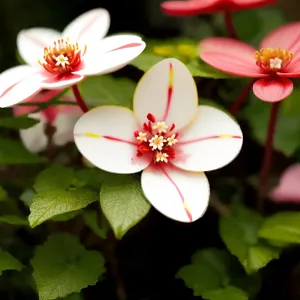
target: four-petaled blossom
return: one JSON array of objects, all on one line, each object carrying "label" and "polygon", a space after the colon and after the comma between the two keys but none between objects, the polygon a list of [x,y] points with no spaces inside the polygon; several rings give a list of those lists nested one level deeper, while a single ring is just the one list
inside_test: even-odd
[{"label": "four-petaled blossom", "polygon": [[263,101],[274,102],[281,101],[291,94],[293,90],[293,82],[288,78],[295,78],[300,77],[300,22],[295,22],[281,27],[275,30],[265,37],[259,46],[260,50],[258,51],[253,47],[243,42],[227,38],[212,38],[204,39],[200,44],[200,56],[205,62],[218,69],[227,73],[239,76],[255,78],[260,78],[253,84],[253,91],[255,95]]},{"label": "four-petaled blossom", "polygon": [[[188,69],[179,61],[175,59],[165,59],[151,68],[143,77],[138,84],[133,98],[133,112],[126,107],[112,106],[101,106],[90,111],[82,116],[75,125],[74,132],[75,142],[80,152],[94,165],[109,172],[124,174],[136,173],[142,171],[141,180],[142,189],[146,197],[156,209],[170,218],[184,222],[193,222],[203,215],[207,207],[209,199],[209,184],[204,172],[221,168],[233,160],[239,154],[242,144],[242,133],[238,124],[226,113],[216,108],[205,105],[198,106],[198,97],[195,83]],[[162,126],[167,130],[159,130]]]},{"label": "four-petaled blossom", "polygon": [[185,1],[167,1],[162,3],[161,6],[162,9],[166,14],[174,16],[189,16],[201,14],[210,14],[229,11],[230,12],[255,8],[273,4],[276,3],[276,0],[189,0]]},{"label": "four-petaled blossom", "polygon": [[[55,129],[52,140],[53,144],[58,146],[62,146],[73,140],[73,132],[74,126],[79,118],[83,114],[77,105],[61,105],[53,105],[37,112],[39,106],[17,106],[13,107],[13,112],[16,117],[23,115],[27,115],[32,118],[40,120],[39,123],[27,129],[20,130],[20,136],[24,145],[29,151],[34,153],[46,150],[48,141],[45,131],[45,124],[51,124]],[[61,90],[50,90],[52,91],[47,91],[34,97],[31,101],[33,103],[40,103],[47,102],[62,92]],[[59,100],[74,102],[73,98],[66,96],[62,96]]]},{"label": "four-petaled blossom", "polygon": [[94,9],[81,15],[74,20],[64,29],[63,33],[56,32],[55,30],[44,28],[34,28],[26,30],[22,30],[18,35],[17,42],[19,53],[27,64],[15,67],[3,72],[0,76],[0,107],[7,107],[32,98],[43,89],[63,89],[71,86],[83,80],[86,76],[90,76],[110,73],[122,68],[140,54],[145,49],[145,44],[140,37],[133,35],[118,35],[109,37],[102,39],[108,31],[110,23],[109,13],[104,9]]},{"label": "four-petaled blossom", "polygon": [[281,176],[279,183],[275,188],[273,188],[269,194],[269,196],[273,201],[278,202],[289,202],[300,203],[300,187],[299,183],[300,179],[300,164],[298,163],[299,164],[294,164],[290,166],[285,170]]}]

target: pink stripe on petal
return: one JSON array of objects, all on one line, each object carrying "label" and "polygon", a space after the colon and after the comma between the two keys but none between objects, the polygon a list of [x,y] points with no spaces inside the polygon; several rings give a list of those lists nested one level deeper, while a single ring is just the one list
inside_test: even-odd
[{"label": "pink stripe on petal", "polygon": [[278,76],[274,77],[263,78],[256,81],[253,86],[253,91],[255,95],[255,96],[264,101],[269,102],[277,102],[282,100],[289,96],[292,93],[293,89],[293,83],[290,79],[286,78],[282,78]]},{"label": "pink stripe on petal", "polygon": [[186,141],[178,142],[177,145],[183,145],[195,143],[208,140],[215,139],[225,138],[236,139],[241,139],[242,137],[243,136],[238,136],[227,134],[222,134],[224,135],[219,135],[213,136],[203,137]]},{"label": "pink stripe on petal", "polygon": [[121,50],[123,49],[137,47],[143,45],[140,43],[129,43],[131,44],[126,44],[117,48],[107,51],[110,52],[115,51],[117,50]]},{"label": "pink stripe on petal", "polygon": [[165,168],[161,165],[160,164],[160,169],[162,172],[167,178],[175,188],[178,193],[179,196],[182,202],[183,206],[184,209],[191,223],[193,220],[193,218],[186,203],[185,199],[181,191],[178,186],[167,172],[166,172]]}]

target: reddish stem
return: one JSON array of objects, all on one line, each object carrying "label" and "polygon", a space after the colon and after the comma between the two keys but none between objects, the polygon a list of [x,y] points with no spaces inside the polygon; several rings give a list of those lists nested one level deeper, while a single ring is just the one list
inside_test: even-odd
[{"label": "reddish stem", "polygon": [[228,11],[225,11],[224,14],[224,19],[226,28],[228,33],[230,37],[234,39],[238,39],[238,37],[234,24],[232,16],[232,13]]},{"label": "reddish stem", "polygon": [[238,97],[233,105],[229,110],[230,113],[234,116],[235,116],[239,109],[246,99],[255,81],[254,79],[247,84]]},{"label": "reddish stem", "polygon": [[257,205],[257,209],[262,212],[263,210],[263,202],[267,180],[270,168],[272,155],[273,145],[273,139],[275,131],[280,105],[281,102],[276,102],[272,104],[269,122],[268,127],[267,135],[266,139],[264,157],[260,175],[259,194]]},{"label": "reddish stem", "polygon": [[72,88],[72,90],[78,105],[84,113],[88,112],[89,110],[84,100],[81,95],[77,85],[73,85]]}]

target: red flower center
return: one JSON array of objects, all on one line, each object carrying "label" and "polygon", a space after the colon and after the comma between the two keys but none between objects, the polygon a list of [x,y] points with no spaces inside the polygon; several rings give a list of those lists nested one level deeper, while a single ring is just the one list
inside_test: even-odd
[{"label": "red flower center", "polygon": [[173,146],[177,143],[178,132],[174,132],[175,124],[169,126],[163,121],[157,121],[153,115],[149,113],[147,116],[148,121],[143,124],[143,131],[135,130],[134,135],[138,142],[137,153],[138,158],[145,153],[153,152],[153,163],[168,163],[169,160],[175,158],[175,150]]},{"label": "red flower center", "polygon": [[81,62],[81,58],[86,52],[87,47],[86,45],[81,49],[79,48],[78,43],[74,44],[69,43],[69,40],[60,39],[60,40],[54,42],[54,45],[49,47],[44,48],[44,52],[43,61],[39,60],[39,64],[45,68],[48,72],[55,73],[59,73],[59,74],[72,72],[78,67]]},{"label": "red flower center", "polygon": [[256,51],[255,54],[256,64],[260,67],[267,71],[274,72],[276,72],[286,67],[291,61],[294,55],[287,50],[284,50],[279,47],[275,49],[271,48],[263,48],[259,51]]}]

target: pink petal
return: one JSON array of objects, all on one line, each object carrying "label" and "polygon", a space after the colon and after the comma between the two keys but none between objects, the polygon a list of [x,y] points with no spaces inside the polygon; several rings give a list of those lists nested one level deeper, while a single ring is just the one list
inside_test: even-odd
[{"label": "pink petal", "polygon": [[208,205],[210,189],[208,181],[204,173],[200,172],[187,172],[167,164],[163,165],[155,165],[153,164],[142,172],[141,181],[143,191],[146,197],[153,206],[164,215],[172,219],[182,222],[192,222],[202,217],[206,210]]},{"label": "pink petal", "polygon": [[101,106],[90,111],[82,116],[77,123],[74,129],[75,144],[84,157],[97,167],[112,173],[129,174],[139,172],[148,166],[151,162],[152,156],[143,155],[142,157],[137,157],[137,141],[135,140],[134,133],[139,127],[136,118],[131,110],[123,107],[113,106]]},{"label": "pink petal", "polygon": [[266,6],[268,5],[275,4],[277,0],[231,0],[232,11],[233,10],[242,10],[249,9]]},{"label": "pink petal", "polygon": [[227,73],[235,75],[249,77],[258,78],[262,77],[267,76],[262,69],[257,66],[254,56],[256,50],[251,46],[247,44],[233,39],[227,38],[207,38],[202,41],[199,46],[200,48],[200,58],[212,66]]},{"label": "pink petal", "polygon": [[147,71],[138,84],[135,91],[133,107],[134,107],[134,111],[141,124],[147,121],[146,116],[150,113],[154,115],[157,121],[166,121],[167,125],[175,124],[176,131],[187,125],[193,118],[197,110],[198,100],[197,89],[193,77],[183,63],[175,59],[165,59],[152,67],[151,69]]},{"label": "pink petal", "polygon": [[298,51],[300,51],[300,22],[295,22],[280,27],[273,31],[264,38],[260,46],[260,48],[275,48],[280,47],[280,48],[288,50],[294,54],[297,54]]},{"label": "pink petal", "polygon": [[294,164],[289,167],[285,170],[281,176],[279,184],[270,192],[269,196],[272,200],[280,202],[292,202],[299,203],[300,201],[300,187],[299,183],[300,179],[300,164]]},{"label": "pink petal", "polygon": [[[62,90],[50,90],[39,94],[28,101],[28,102],[33,103],[44,103],[49,101],[62,92]],[[33,106],[14,106],[13,108],[13,112],[16,117],[27,114],[32,113],[40,108],[37,106],[31,105]]]},{"label": "pink petal", "polygon": [[277,72],[277,75],[282,77],[295,78],[299,78],[300,76],[300,52],[297,57],[293,57],[293,58],[290,64],[286,67],[280,72]]},{"label": "pink petal", "polygon": [[253,86],[253,91],[256,96],[257,97],[262,100],[268,102],[277,102],[282,100],[289,96],[292,93],[293,89],[293,83],[290,79],[286,78],[282,78],[277,76],[278,77],[273,77],[263,78],[256,81]]},{"label": "pink petal", "polygon": [[110,19],[109,12],[102,8],[98,8],[86,12],[82,14],[73,20],[64,30],[62,36],[66,38],[70,38],[73,41],[79,42],[82,44],[87,44],[88,46],[96,43],[102,39],[107,33],[110,25]]},{"label": "pink petal", "polygon": [[54,41],[58,40],[61,36],[60,33],[52,29],[44,28],[34,28],[30,29],[22,30],[17,37],[17,42],[18,50],[21,56],[25,62],[32,66],[39,66],[38,60],[43,58],[44,50],[45,46],[46,47],[52,46]]},{"label": "pink petal", "polygon": [[144,42],[140,40],[136,42],[133,42],[132,39],[127,39],[127,43],[123,44],[117,43],[116,42],[114,47],[110,48],[110,50],[106,52],[102,52],[107,45],[101,49],[101,43],[99,47],[94,49],[100,51],[94,51],[90,53],[85,57],[81,68],[72,74],[85,75],[83,76],[92,75],[98,75],[111,73],[120,69],[124,67],[128,64],[139,55],[142,53],[146,46]]},{"label": "pink petal", "polygon": [[179,132],[178,141],[176,145],[176,154],[175,159],[171,160],[171,163],[182,169],[190,171],[209,171],[221,168],[230,163],[239,153],[242,147],[243,141],[243,134],[238,124],[232,117],[221,110],[207,105],[200,105],[196,116],[191,124]]},{"label": "pink petal", "polygon": [[[86,77],[76,74],[74,74],[70,73],[72,74],[60,75],[55,75],[46,79],[43,80],[41,84],[42,88],[47,89],[64,89],[70,87],[75,84],[83,80]],[[48,73],[48,74],[52,75],[49,73]]]},{"label": "pink petal", "polygon": [[200,14],[205,14],[214,13],[222,11],[225,7],[222,7],[223,0],[192,0],[188,1],[168,1],[164,2],[161,4],[161,8],[164,12],[165,13],[172,16],[190,16]]}]

